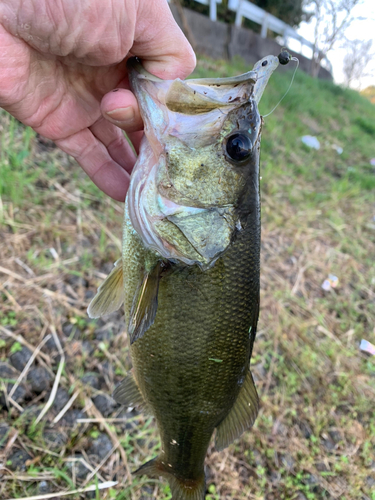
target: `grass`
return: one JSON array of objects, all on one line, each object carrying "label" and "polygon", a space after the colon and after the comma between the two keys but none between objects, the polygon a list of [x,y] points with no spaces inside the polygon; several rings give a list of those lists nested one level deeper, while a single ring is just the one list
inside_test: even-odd
[{"label": "grass", "polygon": [[[297,72],[293,87],[277,109],[265,120],[262,142],[262,241],[261,314],[252,367],[262,404],[254,429],[221,453],[210,449],[207,461],[208,499],[230,499],[300,500],[309,499],[374,500],[375,480],[375,360],[359,352],[359,341],[364,338],[375,344],[375,172],[369,161],[375,156],[375,107],[357,93]],[[0,170],[0,260],[1,264],[0,361],[4,362],[26,344],[34,351],[46,335],[56,330],[64,351],[65,361],[59,384],[70,397],[78,390],[78,395],[65,412],[81,411],[80,417],[92,420],[68,425],[63,418],[55,425],[51,425],[58,412],[52,408],[38,426],[33,424],[49,398],[49,392],[30,394],[18,406],[9,401],[9,411],[0,412],[0,419],[11,427],[1,451],[0,498],[25,497],[41,492],[44,481],[51,491],[71,490],[106,480],[118,480],[118,485],[92,494],[91,498],[122,499],[171,498],[167,484],[133,477],[131,484],[127,473],[155,455],[160,447],[153,422],[149,417],[116,408],[104,419],[93,402],[98,395],[111,393],[114,385],[131,366],[120,314],[109,317],[107,322],[88,320],[86,307],[100,282],[120,255],[122,205],[104,197],[88,180],[71,159],[3,112],[0,116],[1,135]],[[291,72],[275,72],[265,92],[259,109],[265,114],[274,107],[289,86]],[[227,76],[249,70],[240,60],[229,63],[200,59],[195,76]],[[55,379],[60,360],[57,347],[42,346],[35,363],[46,368]],[[106,433],[115,449],[103,463],[88,452],[91,442]],[[13,471],[8,459],[17,448],[31,455],[23,471]],[[308,134],[317,136],[322,146],[319,151],[306,149],[299,138]],[[46,442],[46,430],[62,433],[63,442],[55,448]],[[339,277],[338,286],[326,293],[320,286],[330,273]],[[86,385],[81,380],[86,373],[95,373],[102,381],[99,388]],[[339,156],[332,145],[342,146],[344,152]]]}]

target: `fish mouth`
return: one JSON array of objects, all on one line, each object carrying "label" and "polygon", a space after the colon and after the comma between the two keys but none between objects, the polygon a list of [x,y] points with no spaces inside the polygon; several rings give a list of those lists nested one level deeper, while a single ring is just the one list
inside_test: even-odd
[{"label": "fish mouth", "polygon": [[[210,170],[211,177],[203,180],[215,186],[211,193],[200,191],[198,195],[191,180],[184,180],[184,161],[181,159],[181,168],[177,167],[178,156],[205,149],[212,159],[224,153],[215,146],[218,139],[230,131],[223,126],[230,121],[232,111],[251,105],[252,112],[257,113],[257,104],[269,78],[278,63],[277,57],[269,56],[264,64],[265,58],[251,71],[234,77],[181,80],[162,80],[144,69],[139,59],[133,58],[127,62],[131,87],[138,101],[144,124],[145,135],[142,142],[138,159],[133,171],[127,200],[129,216],[133,226],[145,245],[165,259],[190,265],[197,264],[203,269],[210,267],[229,247],[241,227],[237,206],[244,186],[241,182],[245,177],[233,168],[233,177],[226,177],[226,164],[221,163],[216,170]],[[190,179],[201,179],[198,167],[205,167],[206,161],[197,161],[193,168],[197,176]],[[231,185],[217,188],[221,183],[222,171],[225,179],[234,180]],[[165,185],[159,180],[163,177]]]},{"label": "fish mouth", "polygon": [[[253,69],[243,74],[229,77],[215,78],[202,78],[196,79],[194,78],[183,81],[189,86],[204,86],[217,88],[224,87],[233,87],[245,83],[254,85],[254,92],[253,96],[258,105],[270,77],[279,65],[279,59],[275,56],[270,55],[263,58],[255,64]],[[135,79],[145,80],[156,83],[161,83],[165,81],[148,72],[142,65],[139,58],[135,57],[127,60],[127,66],[133,85]],[[221,106],[226,103],[220,102]]]}]

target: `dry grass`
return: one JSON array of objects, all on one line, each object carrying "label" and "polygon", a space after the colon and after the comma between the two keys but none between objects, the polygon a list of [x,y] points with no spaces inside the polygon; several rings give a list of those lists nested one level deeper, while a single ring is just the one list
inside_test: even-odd
[{"label": "dry grass", "polygon": [[[374,192],[337,179],[338,162],[336,153],[327,146],[317,154],[304,150],[283,120],[289,119],[280,107],[265,126],[263,157],[263,227],[260,325],[252,365],[262,404],[254,429],[221,453],[210,449],[207,463],[208,499],[375,499],[375,427],[374,423],[375,361],[358,351],[361,337],[375,343],[375,258]],[[99,283],[120,255],[122,206],[100,194],[69,159],[48,142],[36,137],[9,117],[0,114],[1,137],[0,172],[3,183],[0,210],[2,224],[0,234],[0,361],[5,363],[25,345],[31,352],[30,361],[10,379],[3,378],[4,407],[0,412],[0,424],[10,427],[0,441],[0,498],[25,498],[35,494],[48,499],[50,492],[66,493],[65,498],[139,499],[171,497],[165,483],[130,478],[130,471],[158,452],[159,444],[152,419],[134,411],[129,413],[107,401],[101,405],[99,396],[109,394],[131,366],[120,312],[109,317],[106,322],[89,320],[85,310]],[[42,367],[49,376],[48,390],[33,391],[29,378],[32,368]],[[72,494],[73,490],[110,480],[118,483],[98,492]],[[358,152],[364,137],[352,136],[358,143],[341,162],[351,163],[364,161]],[[330,273],[339,277],[338,287],[326,293],[320,286]],[[92,444],[106,435],[107,451],[99,457]],[[299,126],[306,127],[317,120],[306,111]],[[218,71],[222,66],[205,62],[199,71]],[[15,470],[15,451],[28,453]],[[57,405],[62,388],[68,397]],[[94,374],[95,383],[87,384],[87,374]],[[16,394],[21,386],[26,390],[23,398]],[[341,118],[352,126],[348,112]],[[334,137],[334,127],[329,126],[330,140]],[[276,94],[277,85],[269,91]]]}]

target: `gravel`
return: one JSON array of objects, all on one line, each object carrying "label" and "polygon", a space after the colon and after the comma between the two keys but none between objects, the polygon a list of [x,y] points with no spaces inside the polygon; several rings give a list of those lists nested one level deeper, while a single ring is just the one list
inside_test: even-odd
[{"label": "gravel", "polygon": [[18,378],[19,372],[13,367],[9,364],[5,362],[0,362],[0,379],[8,379],[15,380]]},{"label": "gravel", "polygon": [[78,459],[74,461],[69,461],[65,464],[68,470],[71,474],[73,477],[73,470],[75,476],[78,480],[82,480],[86,478],[88,473],[90,472],[83,463],[78,460],[79,459],[79,458],[83,458],[82,455],[77,455],[73,458]]},{"label": "gravel", "polygon": [[70,409],[65,413],[64,417],[60,420],[59,424],[63,427],[74,427],[80,424],[77,424],[77,419],[81,419],[86,417],[83,411],[76,409]]},{"label": "gravel", "polygon": [[37,394],[39,394],[50,389],[52,380],[52,378],[48,371],[43,367],[35,367],[29,371],[27,379],[30,384],[33,391]]},{"label": "gravel", "polygon": [[101,378],[99,374],[94,372],[90,372],[81,377],[81,381],[82,383],[91,387],[94,389],[99,390],[101,383]]},{"label": "gravel", "polygon": [[57,390],[55,398],[52,406],[53,410],[57,413],[59,413],[69,400],[70,398],[68,393],[64,388],[60,387]]},{"label": "gravel", "polygon": [[49,483],[46,481],[41,481],[38,485],[38,493],[40,494],[44,494],[49,493],[51,489]]},{"label": "gravel", "polygon": [[7,462],[7,466],[10,470],[14,471],[18,470],[21,471],[25,471],[27,467],[26,464],[27,460],[31,460],[32,456],[28,454],[25,450],[21,449],[15,449],[8,457]]},{"label": "gravel", "polygon": [[0,450],[5,447],[5,445],[7,441],[8,434],[10,430],[10,429],[9,425],[5,423],[1,423],[0,426]]},{"label": "gravel", "polygon": [[100,460],[104,459],[105,456],[112,450],[113,446],[111,441],[107,434],[99,434],[99,437],[92,441],[92,442],[88,449],[88,455],[92,455],[96,456]]},{"label": "gravel", "polygon": [[54,429],[46,429],[43,434],[43,437],[46,444],[52,451],[57,451],[61,449],[67,444],[69,440],[67,434],[63,433],[65,432],[58,431]]},{"label": "gravel", "polygon": [[[28,389],[26,385],[21,383],[22,384],[18,385],[12,397],[13,400],[20,404],[24,403],[27,400],[29,393]],[[8,392],[10,391],[13,386],[13,384],[8,386]]]},{"label": "gravel", "polygon": [[81,338],[81,333],[78,327],[69,322],[65,322],[62,326],[62,330],[65,336],[71,339],[73,339],[77,340]]},{"label": "gravel", "polygon": [[118,405],[111,397],[106,394],[100,394],[93,398],[93,401],[95,405],[100,412],[104,417],[108,417],[114,410]]},{"label": "gravel", "polygon": [[32,353],[31,352],[27,347],[23,346],[20,350],[10,355],[10,362],[14,368],[21,372],[25,367],[31,357]]}]

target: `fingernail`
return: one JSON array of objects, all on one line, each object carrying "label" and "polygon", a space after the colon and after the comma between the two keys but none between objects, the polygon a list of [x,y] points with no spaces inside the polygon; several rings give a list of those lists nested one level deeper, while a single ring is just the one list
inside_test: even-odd
[{"label": "fingernail", "polygon": [[125,122],[129,122],[133,120],[134,118],[134,112],[133,108],[131,106],[123,108],[118,108],[114,110],[110,111],[106,113],[111,119],[118,121]]}]

